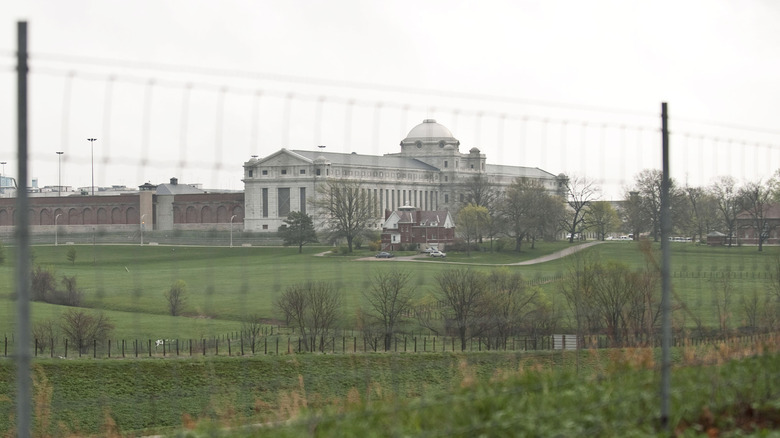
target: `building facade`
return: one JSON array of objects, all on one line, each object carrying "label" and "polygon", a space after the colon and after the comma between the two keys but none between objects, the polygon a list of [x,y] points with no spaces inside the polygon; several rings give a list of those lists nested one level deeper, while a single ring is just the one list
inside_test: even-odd
[{"label": "building facade", "polygon": [[[29,198],[29,210],[25,216],[32,232],[51,232],[58,227],[73,232],[86,232],[96,229],[111,231],[137,230],[140,226],[147,230],[202,230],[242,228],[244,197],[242,193],[209,192],[184,184],[178,184],[177,178],[172,178],[169,184],[152,185],[147,182],[134,192],[117,194],[57,196],[37,196]],[[0,234],[10,234],[18,220],[15,198],[0,198]]]},{"label": "building facade", "polygon": [[263,158],[254,158],[244,163],[245,213],[244,226],[247,231],[277,231],[290,211],[303,211],[316,216],[316,212],[309,211],[313,197],[318,196],[317,186],[330,179],[356,180],[373,200],[376,219],[371,228],[381,229],[387,211],[394,211],[403,206],[411,206],[423,211],[455,211],[463,200],[465,185],[475,176],[482,175],[502,193],[518,177],[536,179],[551,191],[559,190],[556,175],[537,168],[488,164],[485,156],[475,147],[464,153],[460,152],[460,143],[447,128],[431,119],[426,119],[410,131],[400,144],[400,152],[386,154],[382,156],[325,152],[321,150],[280,150]]},{"label": "building facade", "polygon": [[383,224],[381,238],[381,249],[387,251],[395,251],[412,246],[416,249],[435,248],[442,250],[455,241],[455,224],[449,211],[444,210],[436,211],[421,211],[411,207],[407,206],[395,211],[388,211],[387,216]]}]

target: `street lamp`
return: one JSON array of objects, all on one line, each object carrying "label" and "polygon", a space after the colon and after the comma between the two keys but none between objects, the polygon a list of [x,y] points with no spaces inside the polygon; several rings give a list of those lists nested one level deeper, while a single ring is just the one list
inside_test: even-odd
[{"label": "street lamp", "polygon": [[94,196],[94,146],[93,148],[94,142],[98,139],[94,138],[88,138],[87,140],[90,142],[91,146],[91,156],[92,176],[92,196]]},{"label": "street lamp", "polygon": [[58,218],[63,214],[57,214],[55,217],[54,225],[55,227],[55,246],[58,246],[58,233],[57,222]]},{"label": "street lamp", "polygon": [[58,157],[58,196],[61,196],[61,157],[64,152],[62,151],[57,151]]},{"label": "street lamp", "polygon": [[230,220],[230,246],[232,249],[233,245],[233,220],[235,219],[237,215],[232,215],[232,216]]},{"label": "street lamp", "polygon": [[140,229],[141,241],[141,247],[143,244],[143,233],[145,226],[144,218],[146,215],[147,214],[142,214],[144,215],[141,215]]}]

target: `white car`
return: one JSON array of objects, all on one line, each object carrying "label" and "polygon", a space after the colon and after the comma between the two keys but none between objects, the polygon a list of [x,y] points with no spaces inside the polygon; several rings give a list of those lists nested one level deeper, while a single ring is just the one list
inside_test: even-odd
[{"label": "white car", "polygon": [[438,257],[445,258],[447,254],[438,250],[433,250],[435,251],[432,251],[428,254],[432,257]]}]

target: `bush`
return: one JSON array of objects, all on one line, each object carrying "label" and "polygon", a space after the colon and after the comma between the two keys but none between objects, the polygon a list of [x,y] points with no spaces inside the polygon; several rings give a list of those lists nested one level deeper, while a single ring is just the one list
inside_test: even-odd
[{"label": "bush", "polygon": [[371,251],[379,251],[381,248],[381,240],[371,240],[368,245],[368,249]]},{"label": "bush", "polygon": [[80,306],[83,297],[83,293],[77,286],[77,281],[75,276],[69,277],[64,275],[61,282],[64,287],[64,290],[52,290],[45,301],[52,304],[76,307]]},{"label": "bush", "polygon": [[34,301],[48,302],[50,296],[55,290],[55,274],[51,269],[43,267],[39,265],[33,268],[31,279],[31,299]]},{"label": "bush", "polygon": [[81,353],[87,353],[91,345],[96,342],[102,345],[103,341],[108,338],[114,327],[110,322],[108,318],[101,313],[93,314],[80,310],[73,309],[66,312],[62,315],[61,326],[62,331],[65,337],[73,343],[78,348]]},{"label": "bush", "polygon": [[182,280],[177,280],[165,294],[168,305],[170,316],[179,316],[183,310],[186,303],[187,291],[187,284]]}]

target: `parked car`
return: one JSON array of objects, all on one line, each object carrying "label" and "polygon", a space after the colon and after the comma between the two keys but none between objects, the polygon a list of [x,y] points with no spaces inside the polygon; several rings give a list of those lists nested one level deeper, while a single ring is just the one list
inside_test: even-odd
[{"label": "parked car", "polygon": [[387,252],[382,251],[384,252],[380,252],[375,255],[376,258],[391,258],[395,256],[391,253]]},{"label": "parked car", "polygon": [[435,248],[431,247],[427,248],[426,248],[420,251],[422,253],[429,254],[435,251],[439,251]]},{"label": "parked car", "polygon": [[445,258],[447,254],[438,250],[435,250],[431,252],[428,254],[432,257],[438,257]]}]

